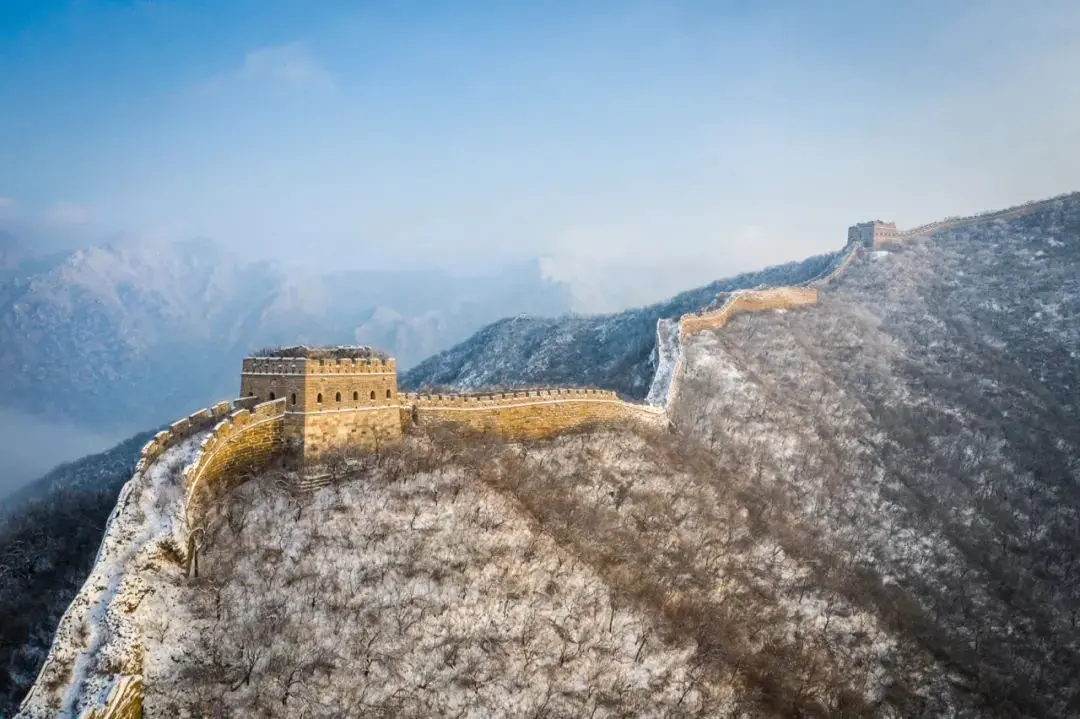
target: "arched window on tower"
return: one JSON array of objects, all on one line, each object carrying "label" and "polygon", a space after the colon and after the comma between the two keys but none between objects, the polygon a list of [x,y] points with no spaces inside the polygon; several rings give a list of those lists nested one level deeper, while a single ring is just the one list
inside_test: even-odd
[{"label": "arched window on tower", "polygon": [[323,400],[322,394],[320,393],[318,393],[316,399],[317,403],[321,404]]},{"label": "arched window on tower", "polygon": [[291,404],[295,406],[297,403],[297,397],[296,393],[292,393],[291,398]]},{"label": "arched window on tower", "polygon": [[356,391],[354,391],[353,394],[353,401],[358,401],[359,397],[359,393]]},{"label": "arched window on tower", "polygon": [[269,394],[269,400],[274,400],[276,399],[276,395],[275,392],[271,391]]},{"label": "arched window on tower", "polygon": [[337,392],[335,396],[335,401],[337,402],[341,402],[341,393],[339,392]]},{"label": "arched window on tower", "polygon": [[370,393],[370,399],[373,400],[376,398],[376,394],[374,390],[373,389]]},{"label": "arched window on tower", "polygon": [[387,389],[386,392],[386,397],[387,399],[391,399],[392,395],[392,391],[389,389]]}]

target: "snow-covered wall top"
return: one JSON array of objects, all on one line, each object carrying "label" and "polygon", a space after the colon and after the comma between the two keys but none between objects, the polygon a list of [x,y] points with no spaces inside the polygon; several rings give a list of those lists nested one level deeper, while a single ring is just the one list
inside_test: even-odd
[{"label": "snow-covered wall top", "polygon": [[280,429],[265,440],[266,426],[282,424],[284,399],[256,405],[251,397],[231,403],[225,401],[180,420],[145,444],[132,478],[124,485],[109,520],[91,574],[60,620],[50,652],[18,715],[23,718],[74,717],[113,719],[131,715],[141,696],[142,651],[134,613],[152,592],[140,574],[149,566],[181,573],[190,530],[199,519],[198,501],[220,473],[265,457],[259,450],[265,444],[271,453],[279,448]]},{"label": "snow-covered wall top", "polygon": [[407,393],[401,395],[406,404],[414,404],[420,407],[451,407],[468,405],[493,406],[518,403],[524,400],[564,400],[572,398],[583,399],[617,399],[615,391],[587,388],[538,388],[540,389],[517,390],[502,392],[467,394],[452,393],[442,394]]}]

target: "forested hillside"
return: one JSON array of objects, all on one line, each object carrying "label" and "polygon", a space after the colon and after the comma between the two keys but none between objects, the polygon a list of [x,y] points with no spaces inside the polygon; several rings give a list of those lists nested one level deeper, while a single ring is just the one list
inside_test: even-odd
[{"label": "forested hillside", "polygon": [[721,331],[693,337],[686,352],[686,374],[672,415],[681,432],[707,442],[716,453],[744,455],[758,491],[770,497],[759,530],[786,555],[813,563],[812,584],[878,618],[897,640],[942,662],[939,683],[895,673],[892,680],[917,690],[906,714],[947,713],[959,705],[981,715],[1071,716],[1080,709],[1080,403],[1080,204],[1075,196],[1024,218],[972,224],[891,250],[865,253],[811,309],[737,317]]},{"label": "forested hillside", "polygon": [[[1080,279],[1080,199],[1073,195],[1011,220],[981,220],[884,249],[864,249],[810,307],[736,315],[724,328],[687,336],[665,432],[629,425],[594,427],[549,440],[510,443],[435,426],[409,435],[403,442],[329,465],[329,486],[306,493],[280,468],[253,478],[216,507],[198,581],[187,580],[167,552],[143,579],[158,599],[132,616],[145,638],[146,715],[337,716],[345,706],[372,715],[450,715],[506,709],[533,716],[665,714],[671,716],[1074,716],[1080,708]],[[497,323],[439,360],[454,383],[563,377],[607,378],[628,393],[649,364],[644,333],[623,343],[589,341],[580,355],[557,343],[534,365],[516,345],[493,374],[474,374],[483,356],[514,336]],[[836,258],[822,257],[773,272],[785,282],[804,281],[828,269]],[[642,312],[655,315],[707,305],[720,283]],[[642,318],[626,313],[615,318],[565,319],[566,338],[592,325],[633,327]],[[9,650],[17,681],[26,681],[34,652]]]},{"label": "forested hillside", "polygon": [[[507,706],[538,716],[635,714],[785,716],[1074,716],[1080,703],[1080,533],[1080,416],[1076,396],[1080,358],[1080,206],[1071,197],[1017,220],[979,222],[887,250],[866,250],[812,307],[737,316],[725,328],[691,337],[671,410],[675,430],[663,435],[624,426],[513,446],[482,437],[414,437],[399,450],[337,474],[334,486],[307,497],[282,494],[268,475],[222,509],[208,589],[187,599],[201,629],[189,639],[184,670],[159,661],[157,706],[287,716],[286,705],[323,717],[344,704],[383,714],[454,714],[465,708]],[[174,670],[200,688],[196,695],[177,695]],[[354,638],[341,644],[325,628],[345,624]],[[245,647],[266,647],[238,664]]]},{"label": "forested hillside", "polygon": [[662,303],[609,315],[507,318],[484,328],[467,340],[423,362],[401,376],[402,385],[409,388],[451,387],[462,391],[487,386],[525,386],[548,385],[588,386],[614,390],[626,398],[644,400],[656,368],[657,320],[676,317],[706,307],[719,293],[755,287],[802,283],[828,271],[841,255],[835,252],[724,279],[684,293]]}]

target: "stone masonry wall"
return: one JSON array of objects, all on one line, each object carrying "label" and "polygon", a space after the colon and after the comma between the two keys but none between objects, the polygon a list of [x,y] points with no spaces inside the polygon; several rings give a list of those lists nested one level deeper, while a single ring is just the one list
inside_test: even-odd
[{"label": "stone masonry wall", "polygon": [[698,315],[684,315],[680,320],[680,337],[702,331],[721,328],[734,316],[741,313],[780,309],[815,304],[817,300],[817,289],[812,287],[781,287],[772,289],[740,291],[733,293],[719,309]]},{"label": "stone masonry wall", "polygon": [[1070,192],[1039,200],[1034,200],[1015,206],[999,210],[992,210],[967,216],[951,217],[899,232],[896,237],[888,241],[876,243],[876,246],[884,246],[901,243],[908,239],[950,229],[974,222],[1013,219],[1041,209],[1058,201],[1074,196],[1077,192]]},{"label": "stone masonry wall", "polygon": [[303,447],[305,459],[313,459],[326,452],[346,447],[376,448],[382,444],[399,439],[402,435],[402,414],[395,395],[392,406],[383,401],[382,406],[330,409],[302,414]]},{"label": "stone masonry wall", "polygon": [[141,677],[135,676],[124,676],[117,679],[105,701],[101,706],[90,708],[83,712],[79,719],[143,719],[143,685]]},{"label": "stone masonry wall", "polygon": [[658,360],[664,367],[658,367],[658,372],[648,395],[657,406],[669,407],[678,393],[684,362],[682,343],[693,333],[723,328],[734,315],[745,312],[761,311],[810,305],[816,303],[818,290],[834,280],[843,273],[859,253],[862,243],[857,237],[847,245],[845,255],[839,264],[828,273],[796,286],[787,286],[768,289],[746,290],[731,293],[720,307],[711,311],[684,314],[679,320],[674,330],[666,325],[670,320],[659,320],[657,330]]},{"label": "stone masonry wall", "polygon": [[268,463],[281,451],[284,441],[284,425],[286,398],[282,397],[258,404],[251,409],[241,409],[233,412],[216,426],[203,442],[202,451],[195,463],[187,469],[184,479],[186,498],[185,511],[189,529],[200,526],[205,504],[225,492]]},{"label": "stone masonry wall", "polygon": [[319,359],[254,357],[244,359],[241,380],[241,395],[257,397],[260,401],[277,398],[286,399],[284,432],[286,440],[301,446],[305,459],[313,459],[323,452],[350,445],[373,447],[380,441],[398,438],[401,434],[395,360],[336,358]]},{"label": "stone masonry wall", "polygon": [[464,424],[477,431],[493,431],[509,438],[543,438],[587,423],[629,419],[661,424],[666,421],[664,410],[622,401],[611,391],[587,389],[541,389],[481,395],[434,395],[408,394],[402,396],[403,414],[407,412],[420,425],[443,422]]},{"label": "stone masonry wall", "polygon": [[[80,627],[87,626],[91,612],[106,612],[108,599],[104,590],[123,577],[112,577],[98,574],[115,558],[138,550],[130,546],[132,518],[138,514],[138,497],[133,495],[143,476],[167,450],[177,446],[189,438],[227,420],[230,415],[248,411],[256,403],[253,398],[242,398],[232,403],[222,402],[194,413],[171,424],[169,428],[156,434],[142,449],[131,480],[122,488],[115,507],[107,522],[91,574],[58,623],[52,647],[31,690],[24,699],[18,717],[34,718],[54,716],[57,704],[72,689],[63,678],[71,676],[82,644],[74,639]],[[80,714],[81,719],[124,719],[141,716],[142,685],[136,662],[111,679],[111,688],[102,704],[89,707]]]}]

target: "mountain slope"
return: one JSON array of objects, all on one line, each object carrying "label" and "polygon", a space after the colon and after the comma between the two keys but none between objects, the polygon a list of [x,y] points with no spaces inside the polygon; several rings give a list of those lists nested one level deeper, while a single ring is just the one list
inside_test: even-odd
[{"label": "mountain slope", "polygon": [[885,622],[895,637],[939,659],[946,684],[924,689],[907,713],[938,713],[957,703],[980,715],[1073,716],[1080,703],[1080,462],[1080,200],[1074,196],[1012,221],[979,221],[895,249],[866,252],[822,296],[818,305],[804,310],[738,316],[720,331],[692,337],[685,351],[685,373],[672,414],[681,431],[709,443],[718,452],[744,456],[770,506],[760,531],[788,555],[814,561],[813,582]]},{"label": "mountain slope", "polygon": [[[305,496],[282,491],[282,474],[268,471],[219,507],[201,582],[189,583],[165,557],[146,578],[158,597],[135,616],[146,631],[147,715],[175,715],[182,707],[208,714],[333,716],[346,706],[377,714],[451,715],[471,705],[493,710],[515,700],[517,711],[539,715],[961,716],[1074,716],[1080,704],[1080,322],[1080,195],[1051,201],[1009,220],[980,219],[888,249],[866,249],[808,307],[736,315],[723,329],[688,336],[669,411],[675,432],[665,435],[625,425],[516,444],[433,429],[343,469],[330,486]],[[620,343],[591,341],[589,355],[560,344],[533,369],[514,348],[498,373],[527,372],[593,372],[630,387],[643,362]],[[476,351],[496,353],[511,335],[489,327],[476,338]],[[816,257],[810,270],[784,274],[783,282],[807,280],[837,260]],[[468,355],[452,367],[460,384],[480,380]],[[698,308],[712,299],[712,286],[680,297]],[[585,332],[569,317],[567,333]]]},{"label": "mountain slope", "polygon": [[718,293],[764,285],[795,284],[827,272],[839,254],[826,254],[719,281],[681,294],[666,302],[609,315],[569,316],[554,318],[519,317],[504,319],[484,328],[467,340],[423,362],[403,374],[400,384],[409,388],[446,386],[464,390],[485,386],[585,385],[615,390],[626,397],[640,400],[646,396],[656,365],[656,343],[657,321],[662,318],[674,318],[708,305]]},{"label": "mountain slope", "polygon": [[[223,599],[230,615],[249,619],[242,627],[213,620],[213,603],[191,604],[201,622],[198,637],[178,632],[173,640],[192,642],[184,677],[200,686],[193,709],[287,716],[286,700],[327,717],[346,704],[384,713],[451,714],[474,700],[491,709],[516,696],[529,714],[612,716],[639,713],[774,716],[1074,716],[1080,703],[1080,469],[1080,199],[1073,196],[1009,221],[977,221],[887,250],[866,250],[807,308],[737,315],[722,329],[690,336],[671,412],[677,432],[667,437],[624,427],[510,446],[490,438],[414,437],[400,452],[357,467],[347,483],[295,501],[275,493],[273,481],[250,485],[238,504],[223,508],[217,536]],[[176,667],[161,653],[149,691],[163,714],[192,698],[174,693]],[[613,607],[625,608],[640,653],[621,657],[600,621]],[[228,690],[245,676],[219,647],[264,646],[241,695]],[[255,548],[264,536],[276,537],[285,566],[234,548],[238,536]],[[344,613],[357,639],[343,644],[320,632]],[[617,671],[640,660],[637,676],[656,690],[647,700]],[[499,539],[507,528],[538,533],[531,550]],[[368,528],[350,539],[320,529],[332,522]],[[552,574],[531,551],[571,571]],[[294,672],[309,678],[302,690],[287,691]],[[289,617],[276,626],[257,620],[266,616]],[[285,659],[297,641],[307,653]]]}]

